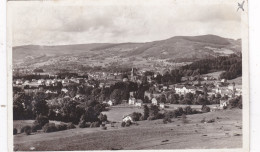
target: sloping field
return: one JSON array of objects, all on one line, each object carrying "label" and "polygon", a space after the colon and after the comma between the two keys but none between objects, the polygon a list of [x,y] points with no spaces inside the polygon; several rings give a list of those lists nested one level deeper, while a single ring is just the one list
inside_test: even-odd
[{"label": "sloping field", "polygon": [[107,115],[109,121],[113,121],[118,122],[122,121],[122,117],[130,114],[134,112],[138,112],[143,113],[143,109],[135,107],[136,106],[113,106],[115,107],[110,107],[110,110],[108,111],[102,112],[102,113]]},{"label": "sloping field", "polygon": [[[44,150],[105,150],[128,149],[187,149],[210,148],[242,148],[242,110],[238,109],[232,109],[234,110],[217,111],[208,113],[192,115],[187,116],[188,123],[183,123],[181,118],[173,119],[173,123],[163,124],[162,120],[148,121],[140,121],[138,125],[131,125],[133,126],[123,128],[118,125],[115,127],[108,126],[108,130],[102,130],[99,128],[90,128],[80,129],[80,128],[69,130],[52,133],[46,133],[26,136],[22,134],[16,135],[14,137],[14,150],[30,150],[30,148],[34,148],[39,151]],[[215,122],[211,123],[200,123],[205,118],[206,120],[215,119]]]}]

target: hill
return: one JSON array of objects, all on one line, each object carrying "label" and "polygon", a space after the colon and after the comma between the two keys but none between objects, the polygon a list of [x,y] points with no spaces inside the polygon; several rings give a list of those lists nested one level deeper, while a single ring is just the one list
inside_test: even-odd
[{"label": "hill", "polygon": [[[229,55],[229,54],[241,52],[241,41],[229,39],[213,35],[203,35],[201,36],[178,36],[163,40],[143,43],[118,43],[120,44],[106,43],[80,44],[72,45],[48,46],[29,45],[13,47],[13,63],[16,65],[30,67],[34,67],[50,66],[58,64],[65,68],[68,63],[75,65],[90,66],[98,66],[105,67],[113,65],[123,65],[140,67],[145,68],[160,68],[160,66],[172,66],[176,63],[185,62],[192,62],[199,59]],[[72,68],[71,66],[66,68]]]}]

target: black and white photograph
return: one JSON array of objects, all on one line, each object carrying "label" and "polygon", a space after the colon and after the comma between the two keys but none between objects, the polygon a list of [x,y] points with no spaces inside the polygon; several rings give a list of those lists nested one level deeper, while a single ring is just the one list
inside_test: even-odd
[{"label": "black and white photograph", "polygon": [[8,21],[8,86],[9,151],[82,151],[105,150],[169,150],[226,151],[245,152],[249,151],[249,97],[248,60],[248,19],[247,1],[239,0],[87,0],[71,1],[67,0],[55,1],[9,1],[7,9]]}]

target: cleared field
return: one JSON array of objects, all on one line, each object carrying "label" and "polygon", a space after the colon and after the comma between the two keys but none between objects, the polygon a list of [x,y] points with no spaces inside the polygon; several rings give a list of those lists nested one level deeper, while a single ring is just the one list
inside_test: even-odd
[{"label": "cleared field", "polygon": [[111,109],[109,111],[105,111],[101,113],[108,115],[107,116],[109,121],[113,121],[118,122],[122,121],[123,116],[124,116],[128,115],[134,112],[138,112],[143,113],[143,109],[141,108],[140,108],[133,106],[114,106],[109,108]]},{"label": "cleared field", "polygon": [[[238,109],[234,109],[232,110],[216,111],[202,114],[188,115],[187,117],[188,123],[183,123],[182,119],[175,118],[172,123],[164,124],[163,125],[162,120],[146,121],[140,121],[138,125],[133,125],[129,127],[121,128],[123,127],[112,127],[108,126],[108,130],[102,130],[99,128],[91,128],[79,129],[81,128],[51,133],[46,133],[26,136],[22,134],[16,135],[14,137],[14,150],[30,150],[32,147],[39,151],[44,150],[106,150],[129,149],[135,150],[138,149],[187,149],[210,148],[242,148],[242,110]],[[205,118],[206,120],[215,119],[215,122],[211,123],[200,123]]]},{"label": "cleared field", "polygon": [[218,79],[219,75],[223,72],[225,71],[217,71],[219,72],[214,72],[206,74],[201,75],[204,76],[210,76],[215,78]]},{"label": "cleared field", "polygon": [[237,85],[242,85],[242,77],[240,77],[230,80],[227,81],[230,83],[236,82],[234,83]]}]

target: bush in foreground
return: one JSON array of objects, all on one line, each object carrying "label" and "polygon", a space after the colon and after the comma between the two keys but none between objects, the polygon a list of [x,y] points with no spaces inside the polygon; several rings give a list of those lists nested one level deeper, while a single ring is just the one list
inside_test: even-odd
[{"label": "bush in foreground", "polygon": [[121,127],[125,127],[126,123],[124,122],[122,122],[121,125]]},{"label": "bush in foreground", "polygon": [[203,111],[201,112],[207,113],[205,112],[210,112],[210,107],[209,107],[205,105],[203,105],[201,109]]},{"label": "bush in foreground", "polygon": [[25,133],[26,135],[30,135],[31,133],[31,126],[27,125],[21,128],[21,133]]},{"label": "bush in foreground", "polygon": [[42,128],[42,126],[38,124],[34,123],[32,126],[32,132],[37,132],[37,130],[41,130]]},{"label": "bush in foreground", "polygon": [[57,130],[57,129],[54,123],[48,123],[43,126],[43,131],[47,133],[52,132],[58,131]]},{"label": "bush in foreground", "polygon": [[42,128],[45,124],[49,123],[49,121],[48,117],[44,116],[43,117],[40,113],[40,115],[36,117],[34,124],[39,124]]},{"label": "bush in foreground", "polygon": [[92,122],[90,126],[90,128],[93,128],[100,127],[100,123],[98,122]]},{"label": "bush in foreground", "polygon": [[67,130],[67,125],[65,124],[60,124],[58,125],[57,125],[56,129],[57,127],[57,131]]},{"label": "bush in foreground", "polygon": [[67,129],[72,129],[76,128],[74,124],[73,123],[69,123],[67,126]]}]

